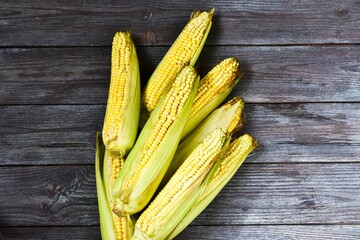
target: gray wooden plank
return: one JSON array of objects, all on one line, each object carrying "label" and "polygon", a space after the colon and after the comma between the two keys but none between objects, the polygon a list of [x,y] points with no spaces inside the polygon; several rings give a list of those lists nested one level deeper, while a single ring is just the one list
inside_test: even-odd
[{"label": "gray wooden plank", "polygon": [[360,117],[359,104],[247,104],[245,110],[247,122],[245,130],[259,140],[260,146],[255,152],[253,162],[292,162],[296,163],[301,162],[359,162],[360,158],[360,126],[357,121]]},{"label": "gray wooden plank", "polygon": [[181,239],[212,239],[214,240],[231,239],[267,240],[322,240],[327,239],[336,240],[358,240],[360,237],[360,225],[349,225],[345,226],[339,225],[334,225],[326,226],[322,225],[310,226],[303,225],[267,226],[260,226],[191,226],[184,230],[176,239],[180,240]]},{"label": "gray wooden plank", "polygon": [[55,240],[62,240],[64,239],[81,240],[85,239],[92,240],[90,239],[97,240],[101,239],[100,230],[100,226],[86,226],[82,227],[0,227],[0,233],[2,233],[4,239],[9,240],[16,240],[20,239],[25,240],[46,240],[50,239]]},{"label": "gray wooden plank", "polygon": [[107,92],[109,83],[108,79],[110,62],[110,48],[70,48],[66,49],[48,48],[41,48],[31,49],[0,49],[0,75],[1,79],[0,86],[0,104],[36,104],[79,103],[90,104],[96,102],[106,102]]},{"label": "gray wooden plank", "polygon": [[194,221],[194,225],[222,225],[245,224],[344,224],[348,223],[357,224],[360,220],[360,210],[357,199],[360,195],[360,189],[357,184],[360,180],[359,170],[360,164],[298,164],[266,164],[258,165],[246,164],[242,166],[235,176],[205,211]]},{"label": "gray wooden plank", "polygon": [[[176,239],[212,239],[219,240],[224,239],[277,240],[321,240],[325,239],[334,240],[358,240],[360,237],[360,225],[317,225],[313,226],[307,225],[258,225],[254,226],[248,225],[242,225],[240,226],[190,226],[183,231]],[[56,240],[69,239],[100,239],[100,230],[98,226],[85,226],[83,227],[4,227],[0,229],[5,239],[11,240],[20,239],[27,240],[52,239]]]},{"label": "gray wooden plank", "polygon": [[2,168],[0,175],[2,186],[0,221],[0,226],[13,226],[20,225],[24,226],[51,225],[59,226],[64,225],[77,225],[98,224],[98,219],[97,200],[95,186],[94,166],[79,166],[65,167],[67,166],[48,167],[24,167]]},{"label": "gray wooden plank", "polygon": [[7,0],[1,2],[1,25],[0,46],[77,46],[110,45],[112,36],[116,30],[130,30],[134,35],[137,43],[143,45],[167,45],[172,43],[189,18],[191,11],[195,9],[201,9],[208,10],[215,6],[216,12],[213,27],[208,43],[213,45],[254,44],[295,44],[318,43],[359,43],[360,35],[359,29],[360,13],[360,6],[357,0],[338,1],[334,0],[322,1],[295,1],[283,0],[275,2],[271,0],[261,1],[218,1],[214,2],[204,1],[168,1],[164,2],[156,1],[102,1],[100,5],[97,1],[79,1],[75,4],[69,1],[15,1]]},{"label": "gray wooden plank", "polygon": [[[302,164],[245,164],[219,195],[193,223],[193,225],[217,225],[292,224],[360,224],[360,189],[357,184],[360,180],[360,164]],[[95,186],[94,165],[90,166],[40,166],[18,167],[1,167],[0,176],[2,187],[0,218],[0,226],[66,226],[99,225]]]},{"label": "gray wooden plank", "polygon": [[0,108],[0,130],[1,134],[0,145],[1,164],[19,164],[26,165],[59,164],[69,164],[94,163],[95,145],[95,132],[101,130],[105,111],[105,106],[94,106],[88,105],[74,106],[61,105],[54,106],[50,105],[46,106],[34,106],[8,106]]},{"label": "gray wooden plank", "polygon": [[[200,73],[203,77],[208,70],[223,59],[233,56],[240,60],[245,74],[234,90],[232,95],[242,95],[247,102],[347,102],[360,101],[360,46],[311,46],[289,47],[239,47],[235,46],[217,47],[206,47],[203,51],[197,65]],[[101,104],[106,102],[109,82],[110,56],[110,48],[16,48],[12,49],[0,49],[0,104]],[[138,47],[141,72],[143,86],[167,50],[167,47]]]},{"label": "gray wooden plank", "polygon": [[[260,146],[255,152],[255,156],[248,161],[255,163],[294,162],[360,162],[360,126],[357,122],[360,118],[359,103],[343,103],[323,104],[308,103],[304,104],[247,104],[245,110],[247,118],[247,124],[245,130],[259,140]],[[0,165],[33,165],[56,164],[94,164],[94,152],[95,132],[101,129],[106,105],[29,105],[27,106],[0,106],[0,132],[2,137],[0,141]]]}]

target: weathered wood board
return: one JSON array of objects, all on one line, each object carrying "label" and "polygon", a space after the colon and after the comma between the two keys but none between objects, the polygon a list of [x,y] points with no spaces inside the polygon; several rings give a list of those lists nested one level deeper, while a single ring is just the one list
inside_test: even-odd
[{"label": "weathered wood board", "polygon": [[95,131],[101,130],[109,82],[110,57],[112,37],[116,31],[129,30],[134,37],[138,52],[143,86],[195,9],[209,10],[216,7],[212,29],[205,47],[196,66],[202,77],[217,63],[227,57],[239,58],[245,74],[230,96],[241,95],[246,102],[247,123],[245,130],[259,140],[260,146],[248,159],[232,180],[202,214],[180,235],[177,239],[315,239],[360,239],[360,0],[334,1],[285,0],[275,1],[173,1],[50,1],[2,0],[0,6],[0,239],[99,239],[100,235],[94,173],[94,153]]}]

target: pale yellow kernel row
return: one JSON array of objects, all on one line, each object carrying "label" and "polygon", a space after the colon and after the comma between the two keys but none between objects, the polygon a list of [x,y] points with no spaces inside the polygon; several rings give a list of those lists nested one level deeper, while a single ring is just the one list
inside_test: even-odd
[{"label": "pale yellow kernel row", "polygon": [[154,109],[161,96],[171,83],[176,75],[182,68],[184,66],[188,64],[197,50],[204,36],[211,19],[211,15],[207,12],[203,12],[189,22],[182,31],[177,39],[152,76],[144,92],[143,103],[147,110],[150,112]]},{"label": "pale yellow kernel row", "polygon": [[233,82],[240,74],[239,63],[235,58],[227,58],[218,64],[200,81],[198,90],[190,113],[189,118],[193,116],[212,100],[215,96],[222,92],[232,84]]},{"label": "pale yellow kernel row", "polygon": [[249,147],[251,146],[255,146],[256,145],[255,140],[248,135],[245,135],[240,138],[242,139],[237,139],[230,144],[227,150],[224,155],[224,159],[222,160],[220,165],[217,171],[209,184],[209,186],[213,184],[216,184],[216,181],[226,173],[232,169],[233,169],[235,164],[239,161],[239,157],[244,155],[249,151]]},{"label": "pale yellow kernel row", "polygon": [[[116,233],[116,240],[122,240],[127,239],[127,232],[126,234],[127,228],[127,219],[124,217],[118,217],[116,214],[112,213],[113,221]],[[122,167],[124,163],[124,159],[122,156],[118,156],[110,155],[112,163],[111,171],[112,171],[109,181],[110,181],[110,186],[109,188],[111,189],[114,182],[117,178]]]},{"label": "pale yellow kernel row", "polygon": [[[116,157],[112,156],[112,178],[114,182],[117,178],[119,174],[121,168],[122,168],[124,161],[125,160],[121,157]],[[111,185],[110,187],[112,187]]]},{"label": "pale yellow kernel row", "polygon": [[218,129],[205,138],[205,139],[189,156],[172,177],[167,184],[150,205],[143,213],[137,221],[136,226],[138,228],[145,233],[150,233],[157,224],[156,220],[159,215],[165,216],[170,207],[172,208],[176,208],[176,206],[172,206],[171,203],[187,190],[191,184],[211,166],[220,154],[226,138],[225,133],[220,129]]},{"label": "pale yellow kernel row", "polygon": [[121,122],[120,122],[127,103],[124,99],[127,99],[129,93],[126,88],[126,82],[129,78],[130,69],[131,47],[131,41],[130,34],[126,32],[118,32],[114,37],[113,41],[111,63],[111,73],[110,82],[109,93],[106,112],[105,117],[103,131],[103,137],[105,145],[109,145],[111,141],[116,141],[118,137],[118,133],[120,126]]},{"label": "pale yellow kernel row", "polygon": [[147,163],[150,159],[155,151],[159,146],[165,136],[165,135],[180,113],[184,107],[186,102],[189,97],[196,79],[197,75],[193,68],[184,68],[178,75],[175,81],[167,94],[158,119],[154,127],[150,133],[148,139],[141,157],[141,160],[137,168],[137,169],[126,184],[127,187],[131,185],[132,181],[140,174],[141,170]]},{"label": "pale yellow kernel row", "polygon": [[242,128],[244,124],[244,107],[244,103],[243,101],[237,109],[236,107],[235,113],[232,120],[231,121],[230,125],[228,127],[227,131],[230,135],[231,134],[237,131],[237,130]]}]

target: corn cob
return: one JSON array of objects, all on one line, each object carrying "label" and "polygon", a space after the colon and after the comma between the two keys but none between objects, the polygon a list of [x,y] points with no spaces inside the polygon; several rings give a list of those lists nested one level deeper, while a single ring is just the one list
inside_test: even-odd
[{"label": "corn cob", "polygon": [[[129,32],[117,32],[114,37],[113,41],[111,63],[111,72],[109,92],[107,107],[104,121],[103,132],[104,142],[106,149],[103,164],[103,176],[102,181],[104,185],[109,210],[111,211],[111,203],[110,199],[112,186],[119,173],[124,161],[125,156],[133,145],[137,134],[137,126],[139,117],[140,101],[140,79],[138,61],[135,47]],[[128,217],[119,217],[111,212],[112,221],[116,232],[116,239],[127,239],[131,238],[132,232],[130,224],[132,224]]]},{"label": "corn cob", "polygon": [[192,208],[180,222],[173,231],[168,237],[168,239],[172,239],[176,236],[198,216],[210,203],[217,195],[221,190],[230,180],[234,175],[238,169],[242,164],[246,158],[257,146],[257,142],[249,135],[245,134],[232,142],[229,146],[224,155],[225,155],[221,162],[219,160],[219,166],[216,166],[216,171],[214,168],[215,173],[212,177],[208,184],[195,203]]},{"label": "corn cob", "polygon": [[165,187],[161,191],[151,203],[147,209],[143,212],[136,223],[134,235],[133,239],[165,239],[171,232],[178,223],[187,213],[200,195],[204,186],[203,182],[206,176],[213,165],[221,156],[228,141],[228,136],[222,129],[217,129],[206,137],[202,143],[193,151],[176,172]]},{"label": "corn cob", "polygon": [[95,162],[96,182],[98,201],[100,220],[101,235],[103,240],[111,240],[115,239],[118,240],[127,239],[131,239],[133,232],[133,225],[131,220],[128,216],[126,217],[118,217],[112,212],[105,188],[104,181],[106,181],[101,174],[101,169],[103,165],[104,157],[104,150],[102,140],[99,133],[97,133],[96,138],[96,151]]},{"label": "corn cob", "polygon": [[135,47],[129,32],[117,32],[113,40],[111,66],[111,76],[108,99],[103,129],[103,138],[106,149],[121,156],[125,156],[127,152],[131,149],[136,139],[140,108],[140,76],[137,56]]},{"label": "corn cob", "polygon": [[207,135],[216,129],[222,127],[220,128],[226,129],[227,133],[231,135],[236,131],[242,128],[244,123],[244,101],[240,97],[236,97],[231,100],[222,106],[218,109],[214,111],[201,123],[186,137],[181,141],[177,149],[173,159],[160,185],[160,189],[166,184],[171,177],[181,165],[188,156],[204,139]]},{"label": "corn cob", "polygon": [[120,217],[116,215],[116,214],[112,212],[111,193],[112,187],[119,174],[120,171],[124,163],[124,158],[122,157],[112,155],[107,151],[105,151],[104,166],[103,172],[108,174],[104,174],[103,182],[105,183],[105,188],[109,205],[110,212],[111,210],[113,223],[115,227],[116,232],[117,240],[124,240],[131,239],[133,232],[133,226],[130,216],[124,216]]},{"label": "corn cob", "polygon": [[209,12],[198,12],[193,13],[191,19],[180,34],[153,73],[148,82],[143,93],[143,105],[148,112],[152,112],[162,95],[171,84],[177,74],[185,65],[189,65],[193,66],[196,62],[204,45],[211,27],[214,8]]},{"label": "corn cob", "polygon": [[103,129],[103,137],[106,148],[103,170],[105,189],[110,200],[111,189],[126,155],[133,145],[135,141],[137,133],[137,128],[139,119],[140,97],[140,79],[138,61],[135,47],[129,32],[117,32],[114,37],[112,46],[111,67],[111,75],[108,100]]},{"label": "corn cob", "polygon": [[242,75],[239,62],[234,58],[227,58],[219,63],[211,70],[208,73],[204,78],[200,80],[198,91],[195,98],[188,120],[184,128],[182,135],[184,137],[190,132],[209,114],[217,107],[221,104],[230,93],[235,86]]},{"label": "corn cob", "polygon": [[159,103],[152,113],[146,124],[142,130],[138,139],[135,145],[129,154],[119,175],[113,187],[114,211],[117,215],[122,216],[126,214],[133,214],[143,209],[150,200],[157,188],[168,167],[177,147],[184,126],[191,108],[197,89],[199,78],[194,68],[190,66],[185,66],[178,74],[167,94],[163,96]]},{"label": "corn cob", "polygon": [[216,194],[220,191],[219,186],[224,185],[229,181],[239,168],[245,160],[248,155],[257,147],[257,143],[249,134],[245,134],[238,138],[233,141],[229,146],[229,147],[225,153],[224,159],[222,160],[218,169],[206,190],[203,195],[198,201],[201,201],[214,191],[217,191]]}]

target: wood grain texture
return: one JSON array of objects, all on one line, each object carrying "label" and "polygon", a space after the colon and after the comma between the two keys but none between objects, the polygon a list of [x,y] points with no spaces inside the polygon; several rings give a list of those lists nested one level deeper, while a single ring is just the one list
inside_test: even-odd
[{"label": "wood grain texture", "polygon": [[179,240],[194,239],[194,235],[199,240],[212,239],[216,240],[229,239],[265,240],[322,240],[326,239],[333,240],[358,240],[360,237],[360,229],[358,225],[349,225],[345,226],[339,225],[323,226],[319,225],[315,226],[297,225],[293,226],[289,224],[284,226],[191,226],[184,230],[184,232],[175,239]]},{"label": "wood grain texture", "polygon": [[0,118],[1,144],[0,151],[2,164],[20,164],[25,165],[52,164],[61,163],[65,164],[84,163],[94,163],[95,132],[101,129],[105,110],[105,106],[67,106],[9,106],[1,108]]},{"label": "wood grain texture", "polygon": [[97,198],[96,194],[94,166],[87,166],[59,167],[51,166],[43,167],[23,167],[1,168],[0,178],[3,185],[2,189],[6,194],[1,195],[0,225],[4,226],[21,225],[19,226],[54,225],[78,225],[99,224],[98,219]]},{"label": "wood grain texture", "polygon": [[[360,115],[359,109],[360,104],[339,103],[329,104],[247,104],[245,110],[247,118],[247,125],[245,130],[259,140],[260,146],[256,151],[254,157],[248,161],[257,163],[292,162],[360,162],[360,126],[358,122]],[[58,164],[94,164],[94,152],[95,132],[101,129],[105,109],[105,105],[32,105],[30,106],[0,106],[0,132],[2,136],[0,140],[0,159],[1,165],[35,165]]]},{"label": "wood grain texture", "polygon": [[[81,227],[0,227],[0,233],[2,233],[4,239],[9,240],[20,240],[18,239],[27,240],[49,240],[47,239],[56,240],[62,240],[66,239],[77,240],[82,240],[86,239],[91,240],[97,240],[101,239],[100,228],[99,226],[85,226]],[[2,239],[1,236],[0,234],[0,239]]]},{"label": "wood grain texture", "polygon": [[257,165],[247,164],[242,166],[236,175],[211,204],[193,223],[197,225],[204,225],[261,224],[343,224],[348,223],[359,224],[360,218],[358,203],[357,199],[360,195],[360,190],[355,183],[360,181],[360,175],[358,171],[360,164],[273,164]]},{"label": "wood grain texture", "polygon": [[[360,189],[356,183],[360,181],[360,164],[245,164],[218,196],[193,223],[193,225],[222,225],[273,224],[360,224]],[[2,205],[0,212],[0,226],[66,226],[99,225],[95,184],[94,166],[30,166],[28,167],[1,167],[0,178],[4,194],[0,195],[0,201]]]},{"label": "wood grain texture", "polygon": [[[233,56],[240,60],[245,74],[234,90],[232,95],[240,95],[248,102],[256,103],[267,102],[360,102],[360,46],[309,46],[287,47],[242,47],[228,46],[226,47],[206,47],[203,52],[197,64],[199,71],[202,76],[216,64],[225,58]],[[15,48],[13,49],[0,49],[0,104],[106,104],[109,81],[108,79],[110,66],[110,48]],[[143,86],[167,50],[167,47],[139,47],[138,50]]]},{"label": "wood grain texture", "polygon": [[[360,229],[358,225],[319,225],[315,226],[303,225],[274,225],[260,226],[243,225],[239,226],[190,226],[183,231],[175,240],[188,239],[209,239],[220,240],[224,239],[277,240],[321,240],[325,239],[334,240],[358,240],[360,237]],[[98,226],[85,226],[83,227],[4,227],[0,229],[5,239],[10,240],[20,239],[24,240],[55,239],[53,240],[74,239],[83,239],[96,240],[100,239],[100,230]]]},{"label": "wood grain texture", "polygon": [[0,239],[100,239],[94,168],[94,133],[102,127],[109,82],[111,40],[116,31],[131,30],[138,51],[143,87],[153,71],[188,20],[192,10],[216,8],[212,30],[196,67],[202,76],[217,63],[228,56],[240,59],[245,75],[230,96],[241,95],[246,101],[247,126],[245,130],[259,140],[260,146],[215,200],[177,239],[301,239],[360,239],[360,114],[360,2],[356,0],[334,1],[286,0],[244,1],[148,1],[80,1],[1,0],[0,8]]},{"label": "wood grain texture", "polygon": [[334,0],[322,1],[292,1],[288,0],[274,1],[270,0],[262,1],[218,1],[214,2],[204,1],[187,1],[183,2],[175,1],[142,1],[140,5],[138,1],[102,1],[101,5],[96,1],[77,1],[76,4],[70,1],[15,1],[7,0],[1,2],[0,45],[5,46],[110,46],[111,38],[115,31],[124,30],[130,30],[133,34],[137,43],[141,45],[167,45],[171,44],[189,19],[190,13],[195,9],[201,9],[208,10],[215,6],[216,10],[213,27],[208,43],[212,45],[263,44],[297,44],[320,43],[359,43],[360,35],[359,27],[360,19],[360,3],[356,0],[338,1]]}]

